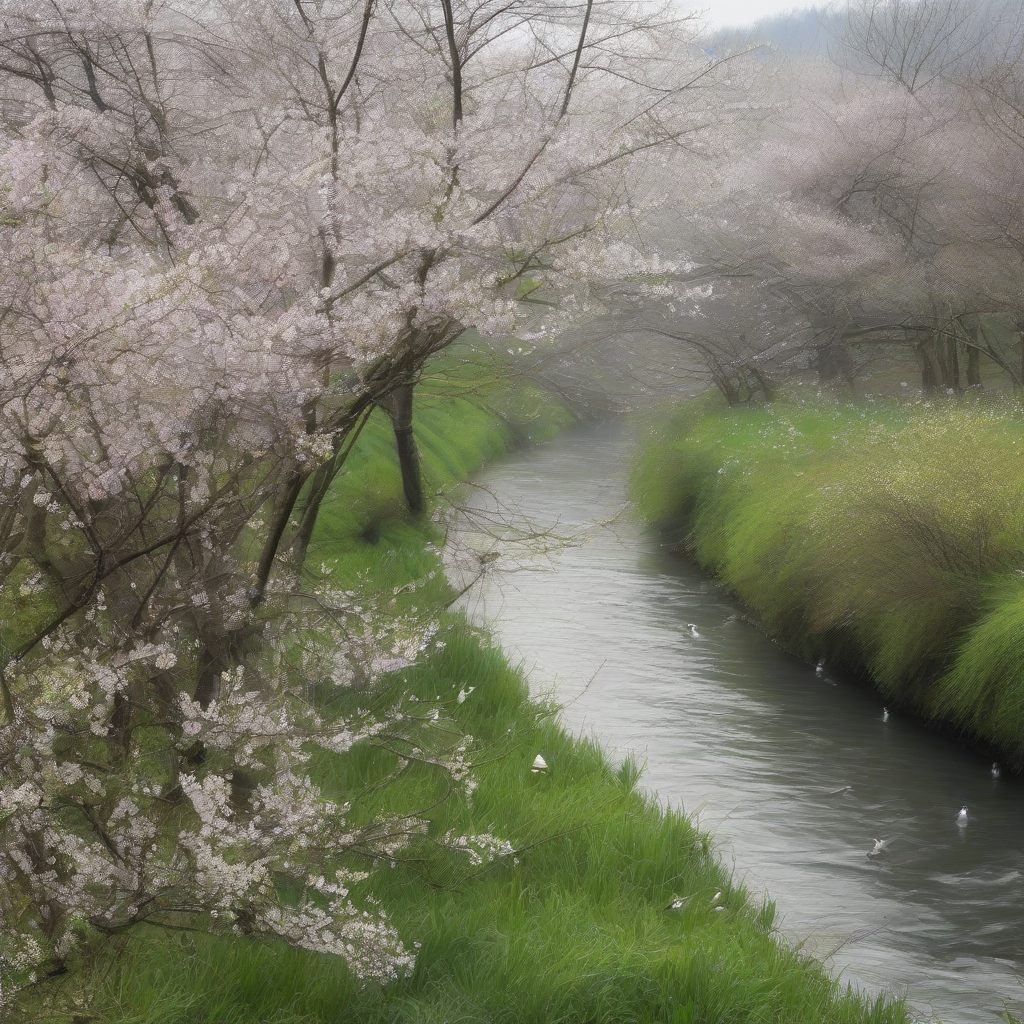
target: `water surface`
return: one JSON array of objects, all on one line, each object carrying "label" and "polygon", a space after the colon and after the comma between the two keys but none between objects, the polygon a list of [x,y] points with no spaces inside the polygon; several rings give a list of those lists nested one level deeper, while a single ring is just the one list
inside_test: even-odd
[{"label": "water surface", "polygon": [[[502,519],[543,535],[531,541],[497,543],[501,554],[463,600],[472,617],[491,626],[512,658],[522,658],[535,692],[554,692],[571,732],[595,735],[615,758],[634,752],[648,765],[643,781],[665,804],[681,805],[715,835],[721,858],[750,889],[776,900],[782,930],[866,991],[905,992],[921,1020],[995,1022],[1003,1009],[1024,1015],[1024,788],[1018,778],[990,778],[989,761],[899,713],[883,719],[883,700],[864,686],[790,657],[741,615],[742,610],[713,581],[645,535],[624,510],[631,441],[624,428],[615,424],[578,430],[501,463],[480,476],[448,554],[451,562],[480,564],[470,551],[488,549],[480,524]],[[888,853],[869,859],[875,837],[887,840]],[[970,824],[958,828],[956,814],[962,803],[969,806]],[[560,548],[545,532],[574,541]]]}]

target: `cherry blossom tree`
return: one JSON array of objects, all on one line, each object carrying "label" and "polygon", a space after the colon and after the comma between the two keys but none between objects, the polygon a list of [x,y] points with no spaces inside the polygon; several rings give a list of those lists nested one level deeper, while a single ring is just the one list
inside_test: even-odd
[{"label": "cherry blossom tree", "polygon": [[[0,909],[0,986],[8,1009],[20,985],[63,967],[80,938],[122,932],[142,922],[282,936],[299,946],[341,954],[362,977],[386,981],[407,971],[413,958],[380,909],[352,902],[353,856],[367,867],[393,858],[422,828],[409,818],[353,827],[345,804],[327,798],[308,777],[312,749],[342,752],[387,730],[413,757],[423,710],[403,702],[382,715],[339,723],[308,698],[413,663],[434,641],[430,621],[401,619],[304,564],[321,503],[373,407],[393,416],[411,504],[422,503],[411,436],[412,390],[426,360],[471,327],[490,336],[514,331],[527,308],[545,310],[544,331],[603,308],[616,281],[639,289],[673,269],[630,234],[645,168],[703,140],[717,63],[690,44],[688,23],[673,8],[610,0],[540,6],[528,2],[239,0],[0,0],[0,596],[5,608],[0,644]],[[468,799],[470,738],[433,763]],[[450,839],[482,858],[509,854],[507,843],[488,836]]]},{"label": "cherry blossom tree", "polygon": [[[1019,237],[1020,155],[1013,138],[1012,83],[1017,60],[1012,42],[994,53],[989,38],[953,10],[946,12],[969,42],[957,53],[947,39],[945,60],[926,74],[913,71],[913,90],[880,57],[867,77],[815,60],[793,61],[777,70],[760,104],[772,112],[706,186],[698,203],[683,207],[673,222],[677,236],[710,290],[696,306],[677,302],[676,332],[691,348],[704,346],[707,371],[717,383],[726,367],[778,358],[817,369],[822,380],[839,377],[849,383],[860,360],[870,363],[873,353],[906,350],[919,362],[923,390],[934,394],[980,386],[982,360],[993,362],[1019,387],[1021,372],[1006,343],[1006,329],[1024,321],[1018,313],[1021,277],[1014,239]],[[891,44],[911,48],[910,10],[875,4],[869,10],[874,42],[893,18],[907,31]],[[749,393],[738,376],[725,389],[734,396]],[[937,31],[930,20],[919,31]]]}]

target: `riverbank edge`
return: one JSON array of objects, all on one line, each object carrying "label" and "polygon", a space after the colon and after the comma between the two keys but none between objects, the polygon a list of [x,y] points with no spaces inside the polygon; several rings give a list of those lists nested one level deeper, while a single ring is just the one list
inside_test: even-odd
[{"label": "riverbank edge", "polygon": [[[1016,771],[1024,771],[1024,618],[1024,583],[1019,554],[1024,536],[1018,522],[1003,565],[978,572],[965,608],[944,609],[946,632],[925,621],[931,613],[927,600],[883,607],[844,592],[836,565],[850,560],[848,545],[821,540],[822,531],[836,522],[836,492],[857,492],[857,502],[847,509],[865,510],[879,497],[870,490],[887,472],[864,473],[869,446],[886,453],[879,437],[881,421],[849,444],[833,433],[825,444],[792,460],[777,454],[789,439],[773,429],[768,416],[833,417],[840,404],[828,401],[816,414],[813,402],[730,410],[704,395],[648,418],[630,484],[630,495],[641,521],[674,550],[720,582],[747,610],[753,621],[784,649],[811,664],[823,662],[872,686],[895,707]],[[982,415],[991,427],[993,407],[978,403],[935,407],[910,403],[900,406],[892,436],[903,430],[919,432],[923,418]],[[1006,446],[1015,459],[1024,453],[1024,434],[1017,409],[1005,406]],[[902,567],[903,574],[925,578],[932,568],[910,560]],[[841,442],[846,466],[820,468],[835,457],[830,443]],[[903,646],[897,634],[899,613],[915,624]],[[919,495],[921,506],[939,518],[933,491]],[[881,408],[849,407],[860,420],[878,415]],[[845,623],[820,611],[821,603],[844,610]],[[884,634],[876,624],[885,611],[898,622]],[[902,554],[891,550],[872,555],[875,567]],[[872,539],[884,548],[888,539],[882,529]],[[830,580],[832,595],[823,597],[822,579]],[[859,615],[868,625],[850,626]],[[950,467],[960,462],[947,452]],[[932,625],[934,637],[921,636]]]},{"label": "riverbank edge", "polygon": [[[487,633],[449,610],[439,615],[440,644],[420,665],[396,674],[388,683],[444,708],[440,726],[454,737],[474,736],[472,754],[480,784],[470,805],[450,799],[433,815],[432,833],[491,831],[515,844],[518,862],[467,869],[444,858],[379,873],[372,888],[409,944],[420,942],[414,977],[383,988],[358,985],[337,960],[272,943],[151,932],[134,940],[112,965],[106,956],[92,966],[106,974],[92,1020],[106,1024],[299,1024],[474,1021],[688,1021],[709,1020],[906,1021],[902,1002],[858,996],[834,981],[820,964],[792,949],[772,931],[773,906],[757,906],[714,857],[711,840],[680,813],[663,810],[635,788],[640,772],[631,760],[615,769],[592,741],[572,739],[555,720],[557,708],[531,699],[522,669],[512,666]],[[388,426],[381,418],[369,425],[330,497],[313,552],[341,581],[360,580],[407,610],[415,602],[443,608],[454,596],[439,559],[440,527],[426,518],[415,522],[401,511],[401,485]],[[428,491],[438,494],[526,440],[547,440],[572,421],[562,405],[528,385],[525,391],[441,377],[418,398],[416,427]],[[325,788],[365,794],[363,815],[394,810],[432,795],[431,780],[407,775],[406,792],[367,795],[391,764],[379,749],[363,745],[321,767]],[[540,775],[528,770],[535,752],[542,752],[551,767]],[[458,696],[471,681],[475,691],[462,701]]]}]

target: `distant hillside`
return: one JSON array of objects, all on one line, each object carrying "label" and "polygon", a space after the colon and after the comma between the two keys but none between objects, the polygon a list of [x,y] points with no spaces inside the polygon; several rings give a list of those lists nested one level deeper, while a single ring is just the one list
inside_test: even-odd
[{"label": "distant hillside", "polygon": [[[843,55],[838,59],[852,68],[869,69],[856,45],[852,52],[842,40],[852,27],[854,38],[859,34],[856,25],[865,18],[864,5],[846,0],[833,0],[820,6],[794,8],[791,12],[766,17],[752,25],[714,30],[705,36],[703,44],[711,52],[726,52],[763,43],[777,53],[795,56]],[[938,12],[931,28],[931,37],[925,32],[913,49],[932,52],[932,58],[948,61],[955,51],[974,64],[990,55],[996,58],[1013,39],[1019,40],[1022,15],[1022,0],[931,0],[920,0],[921,5],[929,4]],[[903,18],[911,18],[913,6],[902,4]],[[890,18],[883,13],[878,20],[884,27]]]},{"label": "distant hillside", "polygon": [[827,54],[830,42],[846,22],[845,9],[838,5],[794,9],[790,12],[764,18],[750,26],[719,29],[706,36],[706,46],[715,51],[727,51],[759,44],[767,44],[777,51],[797,55]]}]

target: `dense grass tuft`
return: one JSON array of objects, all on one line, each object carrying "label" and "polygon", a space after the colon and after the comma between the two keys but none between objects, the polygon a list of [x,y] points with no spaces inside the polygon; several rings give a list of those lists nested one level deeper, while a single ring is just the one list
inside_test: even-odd
[{"label": "dense grass tuft", "polygon": [[1020,752],[1022,724],[1024,720],[1024,577],[1017,571],[993,582],[983,602],[984,612],[960,646],[951,669],[939,681],[932,701],[936,712],[954,718],[975,734],[988,737],[998,748]]},{"label": "dense grass tuft", "polygon": [[[637,788],[639,772],[633,760],[614,768],[592,742],[571,739],[558,725],[552,708],[531,699],[522,673],[459,615],[443,611],[438,618],[443,645],[421,663],[389,678],[375,698],[387,703],[388,689],[408,691],[443,711],[438,722],[424,725],[424,743],[443,747],[470,735],[479,786],[469,804],[461,795],[438,801],[445,789],[438,773],[412,765],[392,785],[379,785],[395,759],[379,747],[361,743],[345,756],[323,755],[313,766],[320,784],[351,799],[358,819],[430,806],[430,838],[448,832],[491,832],[514,843],[517,863],[505,858],[480,868],[425,841],[412,858],[376,875],[371,886],[408,943],[420,943],[414,976],[386,988],[358,985],[340,961],[267,942],[152,931],[128,938],[119,958],[98,950],[92,976],[99,993],[89,1019],[98,1024],[520,1024],[682,1022],[904,1022],[908,1017],[901,1001],[864,999],[834,982],[817,962],[790,949],[772,932],[773,906],[757,906],[720,866],[710,841],[681,814],[661,809]],[[439,607],[451,598],[434,544],[439,540],[432,525],[410,523],[401,511],[399,478],[385,423],[371,424],[333,493],[314,555],[342,579],[388,594],[414,578],[424,585],[398,599]],[[558,407],[537,405],[537,393],[496,393],[464,371],[436,384],[438,392],[458,387],[460,400],[420,398],[418,417],[427,480],[434,491],[443,488],[517,439],[565,421]],[[551,769],[543,775],[529,772],[535,754],[542,751]],[[468,682],[477,687],[463,703],[455,697]],[[674,897],[690,897],[680,910],[664,909]]]},{"label": "dense grass tuft", "polygon": [[683,547],[755,609],[771,632],[810,661],[821,657],[867,672],[890,699],[949,724],[996,748],[1007,760],[1024,767],[1024,694],[1021,574],[1024,570],[1024,423],[1017,409],[969,398],[956,403],[844,405],[826,401],[727,411],[704,399],[667,416],[652,430],[632,483],[632,494],[641,514],[650,524],[675,531]]}]

